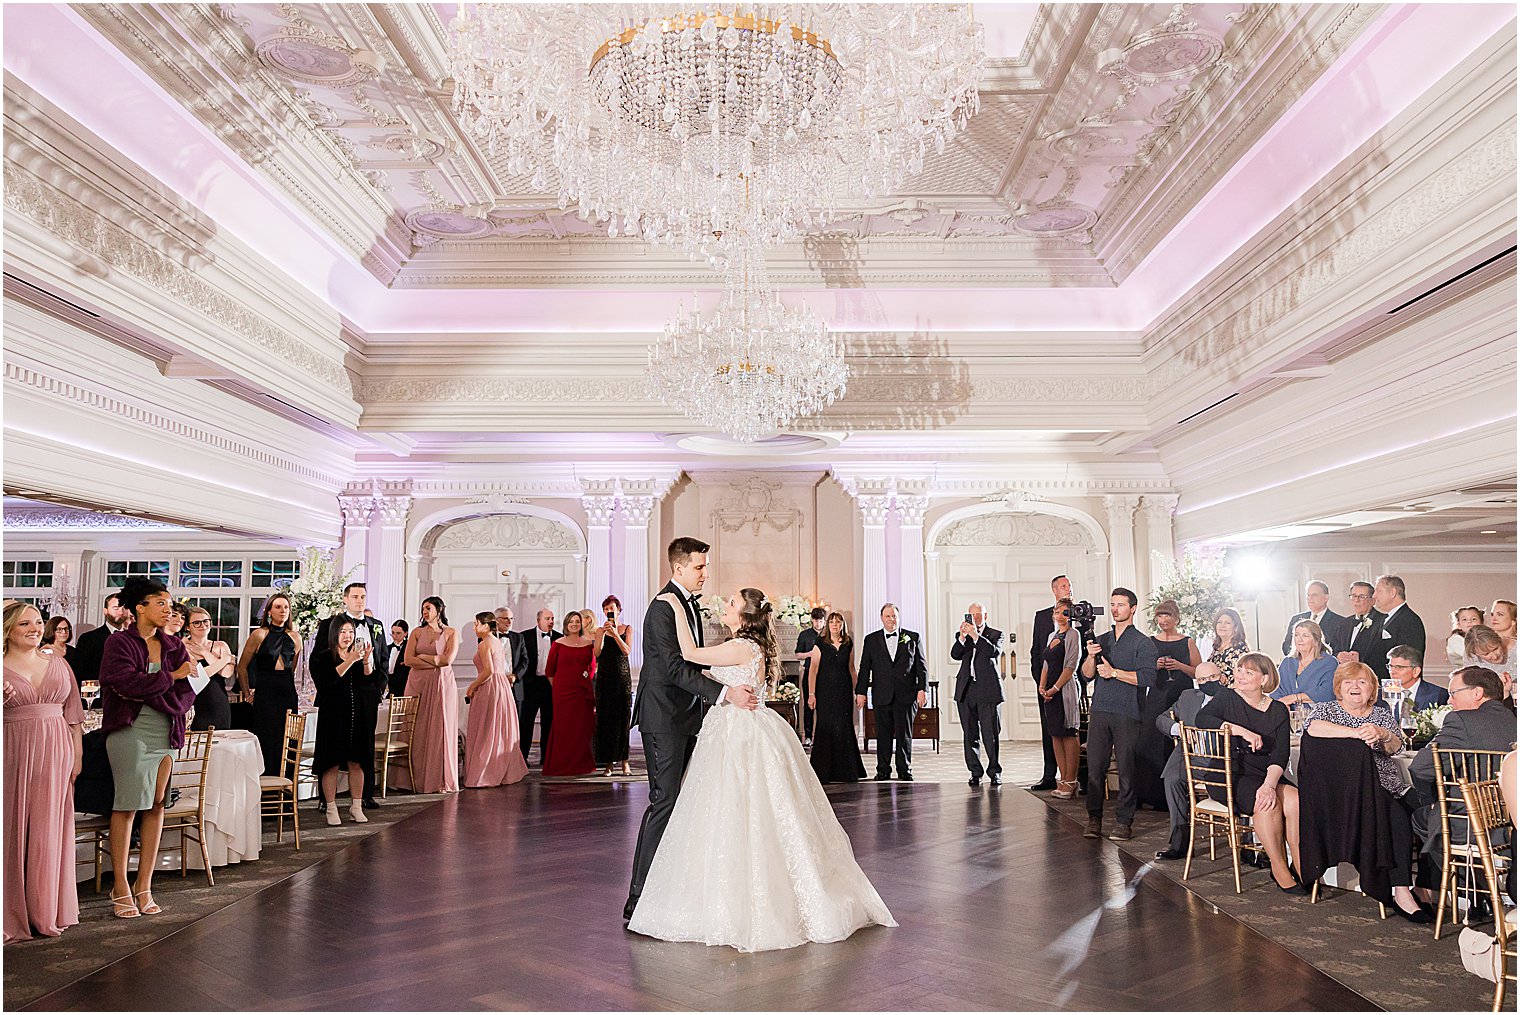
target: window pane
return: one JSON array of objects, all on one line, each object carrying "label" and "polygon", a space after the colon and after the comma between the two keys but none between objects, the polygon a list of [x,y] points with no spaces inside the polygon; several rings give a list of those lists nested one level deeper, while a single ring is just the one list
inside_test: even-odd
[{"label": "window pane", "polygon": [[143,560],[134,561],[108,560],[106,567],[106,588],[122,588],[129,577],[150,577],[168,585],[170,577],[170,563],[166,560],[151,561]]},{"label": "window pane", "polygon": [[53,577],[53,562],[49,560],[42,561],[34,560],[4,561],[3,583],[8,588],[51,588]]},{"label": "window pane", "polygon": [[241,585],[243,561],[239,560],[185,560],[180,562],[179,575],[179,586],[187,588],[200,587],[237,587]]},{"label": "window pane", "polygon": [[252,560],[250,586],[257,588],[273,588],[289,583],[299,576],[299,561],[293,560]]},{"label": "window pane", "polygon": [[239,650],[243,633],[239,619],[242,597],[230,596],[228,597],[189,597],[187,601],[191,606],[205,608],[211,614],[212,626],[206,637],[214,641],[218,639],[227,643],[235,655]]}]

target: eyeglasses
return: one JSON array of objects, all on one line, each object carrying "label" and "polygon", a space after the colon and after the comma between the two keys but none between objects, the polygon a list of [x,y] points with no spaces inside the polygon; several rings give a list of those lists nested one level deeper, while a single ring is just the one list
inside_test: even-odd
[{"label": "eyeglasses", "polygon": [[1347,597],[1352,600],[1367,600],[1372,598],[1371,594],[1362,594],[1352,593]]},{"label": "eyeglasses", "polygon": [[1412,670],[1417,668],[1411,664],[1403,663],[1398,663],[1390,662],[1387,667],[1391,670]]},{"label": "eyeglasses", "polygon": [[1462,692],[1472,690],[1482,690],[1478,685],[1469,686],[1448,687],[1448,697],[1453,696]]},{"label": "eyeglasses", "polygon": [[212,622],[208,619],[202,619],[200,620],[193,620],[190,622],[191,626],[210,626]]}]

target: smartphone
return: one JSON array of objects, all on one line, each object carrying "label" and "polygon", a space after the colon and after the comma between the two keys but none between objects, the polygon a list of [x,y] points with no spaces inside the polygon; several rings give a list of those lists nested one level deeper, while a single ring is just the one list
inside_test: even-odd
[{"label": "smartphone", "polygon": [[972,622],[972,616],[969,612],[964,615],[964,620],[967,624]]},{"label": "smartphone", "polygon": [[614,620],[615,615],[613,610],[606,610],[605,616],[608,621]]}]

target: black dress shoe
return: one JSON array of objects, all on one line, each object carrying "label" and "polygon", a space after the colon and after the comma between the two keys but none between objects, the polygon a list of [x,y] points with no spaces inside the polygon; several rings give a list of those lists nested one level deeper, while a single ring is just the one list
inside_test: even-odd
[{"label": "black dress shoe", "polygon": [[910,782],[915,780],[912,774],[905,774],[898,777],[900,781]]},{"label": "black dress shoe", "polygon": [[377,800],[372,798],[365,798],[363,802],[363,807],[366,809],[381,807],[381,803]]},{"label": "black dress shoe", "polygon": [[1284,887],[1277,883],[1274,874],[1272,878],[1273,883],[1281,891],[1286,894],[1298,896],[1309,896],[1311,893],[1310,889],[1304,886],[1299,879],[1296,874],[1293,874],[1294,882],[1291,887]]},{"label": "black dress shoe", "polygon": [[874,776],[874,781],[889,781],[890,777],[889,774],[879,773]]},{"label": "black dress shoe", "polygon": [[629,923],[639,900],[631,898],[626,903],[623,912],[622,919],[625,926]]},{"label": "black dress shoe", "polygon": [[1169,846],[1167,849],[1159,851],[1155,854],[1155,859],[1160,860],[1177,860],[1186,858],[1187,852],[1185,848],[1180,849]]},{"label": "black dress shoe", "polygon": [[1002,783],[1001,775],[995,774],[990,776],[990,783],[994,786],[1000,786]]},{"label": "black dress shoe", "polygon": [[1032,792],[1050,791],[1057,788],[1057,783],[1051,779],[1043,779],[1027,788]]},{"label": "black dress shoe", "polygon": [[1427,912],[1422,908],[1418,908],[1413,912],[1406,911],[1394,901],[1391,908],[1409,922],[1419,925],[1427,925],[1435,923],[1434,915]]},{"label": "black dress shoe", "polygon": [[968,785],[972,788],[978,788],[980,785],[980,777],[976,776],[971,776],[968,781]]}]

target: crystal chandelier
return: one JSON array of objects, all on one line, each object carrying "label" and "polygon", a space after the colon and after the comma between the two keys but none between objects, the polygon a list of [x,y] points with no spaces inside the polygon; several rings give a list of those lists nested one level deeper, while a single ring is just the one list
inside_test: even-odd
[{"label": "crystal chandelier", "polygon": [[706,318],[695,305],[689,314],[683,307],[649,350],[647,375],[652,395],[702,424],[743,442],[753,442],[785,428],[798,418],[819,412],[843,393],[848,374],[842,344],[806,307],[787,308],[770,286],[762,251],[746,242],[730,249],[723,294],[716,310]]},{"label": "crystal chandelier", "polygon": [[462,125],[516,173],[592,222],[606,223],[609,236],[635,235],[695,254],[715,258],[714,238],[742,233],[766,247],[826,222],[844,202],[894,193],[959,131],[978,107],[977,86],[983,60],[983,34],[966,5],[848,4],[773,4],[747,8],[701,8],[675,4],[502,4],[461,4],[450,43],[456,105]]}]

